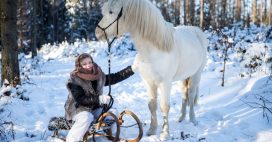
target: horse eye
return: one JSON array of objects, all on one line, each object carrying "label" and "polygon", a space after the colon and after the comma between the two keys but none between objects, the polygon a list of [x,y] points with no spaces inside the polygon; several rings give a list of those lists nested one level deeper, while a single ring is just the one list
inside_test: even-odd
[{"label": "horse eye", "polygon": [[114,12],[110,11],[108,12],[111,14]]}]

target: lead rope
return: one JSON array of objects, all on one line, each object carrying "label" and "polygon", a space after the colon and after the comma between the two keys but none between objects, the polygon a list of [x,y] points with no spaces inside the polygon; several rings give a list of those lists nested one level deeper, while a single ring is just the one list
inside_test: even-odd
[{"label": "lead rope", "polygon": [[[98,23],[97,27],[101,29],[104,33],[106,41],[107,41],[108,47],[108,71],[109,79],[108,77],[109,86],[109,90],[108,94],[110,97],[111,98],[109,104],[105,105],[103,105],[103,108],[101,113],[96,121],[97,124],[99,118],[106,112],[111,108],[114,102],[113,98],[111,94],[111,46],[113,42],[118,38],[116,37],[115,37],[111,40],[113,41],[109,41],[108,37],[106,33],[106,29],[110,27],[110,26],[116,22],[117,22],[117,35],[118,37],[119,22],[118,22],[120,18],[122,15],[123,7],[122,7],[116,19],[106,27],[104,28],[102,28]],[[95,142],[95,138],[94,137],[95,135],[93,134],[93,141]]]},{"label": "lead rope", "polygon": [[119,26],[119,20],[122,15],[123,8],[122,7],[116,19],[105,28],[100,27],[102,26],[97,25],[97,27],[101,29],[104,33],[108,46],[108,71],[109,79],[108,77],[109,86],[109,90],[108,94],[110,97],[111,98],[109,104],[103,106],[103,108],[102,112],[100,116],[109,110],[112,106],[114,101],[112,96],[111,93],[111,48],[112,44],[117,38],[118,37],[114,37],[111,42],[110,40],[109,40],[107,35],[106,33],[106,29],[110,27],[110,26],[116,22],[117,22],[117,28],[116,32],[118,36],[119,30],[118,32]]}]

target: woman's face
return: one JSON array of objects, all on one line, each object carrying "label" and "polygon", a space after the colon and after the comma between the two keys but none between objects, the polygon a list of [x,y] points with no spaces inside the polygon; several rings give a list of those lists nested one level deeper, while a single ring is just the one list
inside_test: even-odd
[{"label": "woman's face", "polygon": [[93,62],[91,58],[87,58],[83,59],[80,63],[82,67],[82,68],[87,69],[91,69],[93,66]]}]

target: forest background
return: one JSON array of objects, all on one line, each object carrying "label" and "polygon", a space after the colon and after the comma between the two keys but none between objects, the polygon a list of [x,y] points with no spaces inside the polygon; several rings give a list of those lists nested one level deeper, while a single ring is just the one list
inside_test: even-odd
[{"label": "forest background", "polygon": [[[0,3],[1,16],[0,29],[1,34],[0,38],[1,44],[2,63],[1,84],[4,82],[3,78],[7,79],[13,86],[20,84],[20,75],[18,59],[18,53],[31,54],[33,58],[37,55],[37,51],[43,44],[50,43],[59,43],[66,41],[70,43],[84,39],[88,41],[92,40],[96,40],[94,33],[95,28],[102,16],[100,7],[103,1],[95,0],[32,0],[28,1],[22,0],[2,0]],[[180,25],[190,25],[199,26],[204,29],[221,29],[225,27],[232,27],[237,25],[241,28],[246,28],[253,24],[260,26],[272,25],[272,0],[151,0],[161,11],[166,21],[173,23],[175,26]]]},{"label": "forest background", "polygon": [[[102,17],[100,7],[105,0],[0,0],[0,34],[1,68],[0,111],[0,141],[10,133],[13,137],[13,129],[8,129],[9,126],[17,126],[2,114],[8,113],[6,104],[2,103],[5,97],[15,97],[27,102],[30,98],[24,95],[34,90],[33,88],[29,89],[28,85],[33,85],[34,78],[40,80],[30,75],[36,74],[37,65],[44,61],[49,63],[53,58],[43,59],[37,55],[48,50],[61,57],[68,55],[75,58],[78,54],[77,50],[93,53],[96,49],[100,54],[105,52],[94,48],[100,46],[97,41],[94,32],[96,25]],[[224,70],[221,70],[222,65],[228,69],[239,67],[238,73],[240,78],[236,78],[241,81],[243,77],[250,78],[254,72],[264,72],[271,82],[272,62],[272,0],[151,0],[161,11],[166,21],[171,22],[174,26],[183,25],[190,25],[202,27],[210,41],[208,49],[209,61],[206,70],[212,72],[213,76],[217,72],[221,78],[222,72],[222,86],[224,86]],[[128,57],[131,61],[136,49],[129,39],[129,36],[123,36],[116,45],[114,54],[126,55],[128,51],[134,53]],[[272,108],[270,85],[266,83],[264,86],[268,87],[263,94],[267,94],[265,99],[259,99],[255,102],[262,101],[260,106],[256,107],[263,109],[263,115],[268,121],[271,120]],[[84,50],[80,48],[76,50],[72,50],[78,43],[84,44],[92,42],[96,45],[91,44],[93,47],[84,46]],[[29,57],[31,60],[31,65],[23,62]],[[55,52],[63,47],[70,47],[63,51]],[[106,56],[94,56],[103,60]],[[17,108],[13,108],[12,114],[16,114]],[[38,98],[43,94],[34,94]],[[32,109],[41,109],[34,105]],[[26,137],[33,137],[30,135],[26,132]],[[127,49],[117,50],[123,47],[127,47]],[[226,79],[230,76],[226,74]],[[64,85],[62,81],[59,85]],[[133,88],[131,93],[135,93]],[[36,98],[32,96],[32,101]],[[27,125],[32,125],[32,123],[27,123]],[[136,87],[137,90],[142,87]],[[21,91],[25,89],[28,92]],[[11,94],[15,92],[16,96]],[[232,132],[231,128],[228,132]],[[63,102],[63,97],[60,102]],[[51,104],[45,107],[52,106]],[[120,109],[123,109],[121,104]],[[49,120],[49,113],[47,117]],[[208,118],[214,118],[214,116]]]}]

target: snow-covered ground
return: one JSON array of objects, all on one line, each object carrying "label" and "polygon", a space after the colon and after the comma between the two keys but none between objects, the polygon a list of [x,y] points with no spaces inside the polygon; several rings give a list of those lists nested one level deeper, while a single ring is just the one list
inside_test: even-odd
[{"label": "snow-covered ground", "polygon": [[[245,72],[241,68],[240,63],[229,59],[226,65],[225,86],[221,87],[222,72],[220,72],[223,66],[222,61],[214,58],[213,54],[209,54],[209,60],[202,74],[199,103],[196,109],[196,116],[199,123],[196,127],[186,118],[185,122],[178,123],[177,119],[180,114],[182,96],[178,82],[173,83],[171,94],[171,107],[169,115],[170,131],[170,136],[169,142],[229,142],[268,142],[272,140],[272,133],[271,114],[266,109],[270,122],[263,116],[263,109],[253,102],[262,103],[259,98],[262,96],[271,100],[272,80],[262,72],[254,73],[251,78],[247,75],[241,78],[241,72]],[[90,53],[94,59],[102,68],[106,74],[108,69],[107,60],[108,60],[106,44],[99,42],[76,42],[73,44],[64,43],[57,45],[44,45],[36,59],[31,59],[27,56],[20,56],[20,62],[21,70],[26,73],[21,76],[23,84],[20,89],[24,96],[29,97],[28,101],[13,97],[2,96],[0,99],[0,117],[2,121],[14,122],[15,142],[58,141],[62,141],[50,137],[52,133],[46,128],[51,117],[64,115],[64,104],[68,93],[65,85],[70,73],[74,67],[74,60],[77,55],[84,52]],[[150,121],[150,115],[148,107],[147,93],[144,85],[138,73],[124,81],[112,86],[112,94],[115,100],[113,108],[120,112],[126,109],[131,110],[139,117],[143,124],[144,134],[149,127]],[[133,46],[131,42],[118,40],[112,51],[112,72],[116,72],[132,64],[135,55],[137,51],[132,50]],[[132,137],[137,128],[121,128],[121,137]],[[149,136],[144,135],[141,142],[157,142],[159,140],[157,135]],[[158,117],[159,125],[158,134],[160,133],[162,119],[159,107],[158,108]],[[108,141],[104,138],[100,138],[96,141]],[[104,92],[109,92],[106,86]],[[271,102],[267,107],[271,109]],[[116,49],[116,45],[122,45]]]}]

